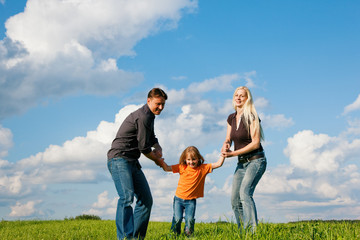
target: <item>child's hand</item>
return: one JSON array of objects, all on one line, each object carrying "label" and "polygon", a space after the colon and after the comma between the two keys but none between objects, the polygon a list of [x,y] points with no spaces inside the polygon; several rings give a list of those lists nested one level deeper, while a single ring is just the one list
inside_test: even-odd
[{"label": "child's hand", "polygon": [[163,170],[167,172],[172,171],[172,167],[168,165],[167,165],[165,161],[163,161],[163,165],[162,166]]},{"label": "child's hand", "polygon": [[234,156],[233,151],[229,150],[225,151],[223,151],[221,152],[221,156],[225,158],[232,157]]}]

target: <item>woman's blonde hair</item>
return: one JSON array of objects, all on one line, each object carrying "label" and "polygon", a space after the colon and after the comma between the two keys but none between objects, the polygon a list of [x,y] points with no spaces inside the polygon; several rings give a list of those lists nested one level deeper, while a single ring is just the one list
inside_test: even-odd
[{"label": "woman's blonde hair", "polygon": [[264,140],[264,136],[261,124],[260,123],[259,117],[255,108],[251,92],[250,91],[246,86],[240,86],[234,91],[232,103],[235,110],[237,112],[237,108],[234,100],[236,92],[241,89],[245,90],[245,91],[247,95],[247,99],[243,107],[243,115],[245,127],[246,127],[249,133],[250,133],[250,125],[254,123],[254,129],[255,131],[260,130],[260,139]]},{"label": "woman's blonde hair", "polygon": [[198,149],[194,146],[190,146],[186,148],[182,153],[179,160],[179,164],[185,164],[186,166],[186,158],[189,156],[193,158],[199,159],[197,167],[204,163],[204,161],[205,161],[203,157],[200,153]]}]

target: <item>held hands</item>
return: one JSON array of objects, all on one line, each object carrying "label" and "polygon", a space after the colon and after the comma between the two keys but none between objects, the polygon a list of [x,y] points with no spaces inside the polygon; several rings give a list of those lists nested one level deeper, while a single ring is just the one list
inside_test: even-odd
[{"label": "held hands", "polygon": [[158,165],[160,167],[164,169],[164,164],[167,164],[164,162],[164,158],[162,158],[162,151],[161,147],[160,149],[156,149],[156,147],[152,152],[153,154],[158,160],[155,161],[156,165]]},{"label": "held hands", "polygon": [[167,166],[167,162],[166,164],[164,160],[163,165],[162,167],[165,172],[168,172],[172,171],[172,167],[168,165]]},{"label": "held hands", "polygon": [[172,171],[171,166],[168,166],[165,162],[163,157],[162,156],[162,149],[159,144],[156,144],[154,147],[154,148],[151,153],[151,154],[153,158],[152,158],[156,164],[157,165],[165,171]]},{"label": "held hands", "polygon": [[230,142],[224,142],[224,143],[221,150],[222,152],[226,152],[230,150],[231,144],[230,146]]},{"label": "held hands", "polygon": [[162,149],[160,148],[156,148],[152,151],[154,155],[158,158],[162,158]]},{"label": "held hands", "polygon": [[160,158],[162,157],[162,149],[160,145],[158,144],[160,143],[157,143],[153,145],[153,149],[152,151],[155,157]]},{"label": "held hands", "polygon": [[167,164],[164,160],[164,158],[161,158],[155,163],[162,168],[165,172],[171,171],[172,170],[171,166],[167,165]]},{"label": "held hands", "polygon": [[234,156],[233,151],[230,150],[231,145],[230,144],[229,142],[224,142],[224,143],[221,150],[221,156],[226,158],[228,157],[232,157]]},{"label": "held hands", "polygon": [[163,168],[163,166],[165,162],[164,163],[164,158],[158,158],[158,159],[154,161],[156,165],[162,168]]},{"label": "held hands", "polygon": [[229,150],[227,151],[222,151],[221,154],[222,157],[226,158],[235,156],[233,151]]}]

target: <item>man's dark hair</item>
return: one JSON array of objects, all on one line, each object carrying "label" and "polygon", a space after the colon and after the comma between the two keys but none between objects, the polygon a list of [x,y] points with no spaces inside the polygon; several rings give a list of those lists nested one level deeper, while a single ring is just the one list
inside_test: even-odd
[{"label": "man's dark hair", "polygon": [[162,89],[158,88],[154,88],[150,90],[148,94],[148,98],[161,97],[163,97],[166,101],[167,99],[167,95]]}]

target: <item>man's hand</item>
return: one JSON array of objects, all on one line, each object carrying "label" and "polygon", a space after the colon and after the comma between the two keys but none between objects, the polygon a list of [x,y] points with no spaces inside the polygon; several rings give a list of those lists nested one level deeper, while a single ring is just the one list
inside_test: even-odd
[{"label": "man's hand", "polygon": [[157,165],[162,168],[163,168],[164,162],[164,158],[159,158],[153,162],[157,163],[155,164]]},{"label": "man's hand", "polygon": [[158,158],[162,158],[162,149],[156,149],[156,148],[152,151],[154,155]]},{"label": "man's hand", "polygon": [[155,162],[155,164],[162,168],[164,168],[164,158],[162,158],[162,151],[161,151],[154,149],[154,150],[147,154],[144,154],[145,156]]},{"label": "man's hand", "polygon": [[155,145],[154,143],[153,149],[154,147],[153,151],[152,151],[157,158],[161,158],[162,156],[162,150],[161,146],[157,143]]}]

